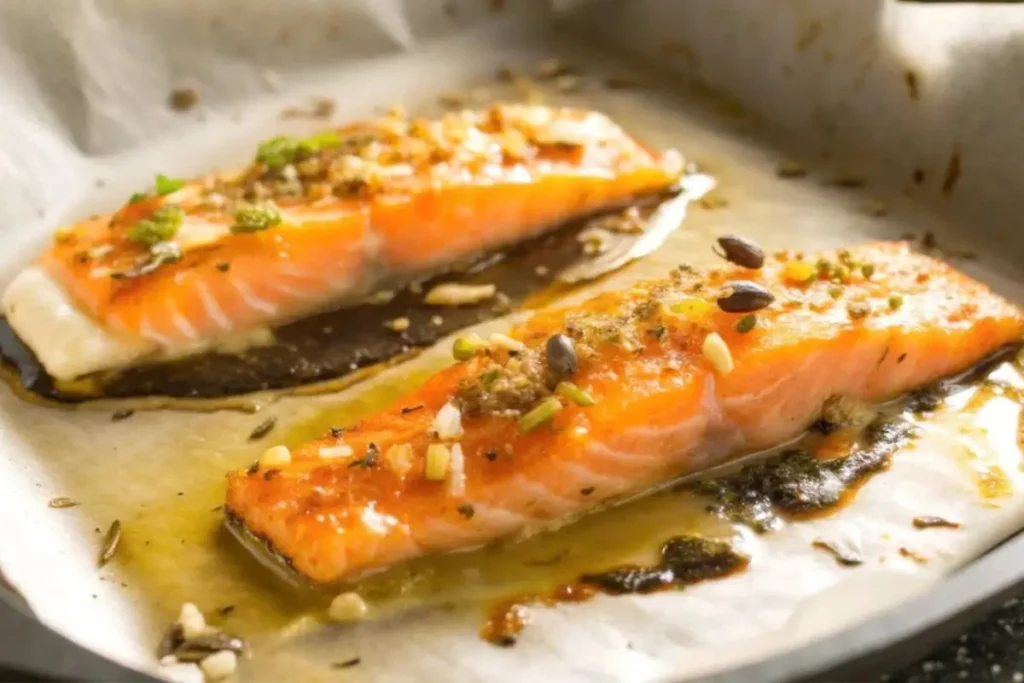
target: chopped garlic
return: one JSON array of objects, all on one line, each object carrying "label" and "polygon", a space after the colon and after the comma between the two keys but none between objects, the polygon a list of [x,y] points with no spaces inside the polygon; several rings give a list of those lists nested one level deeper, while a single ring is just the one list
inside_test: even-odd
[{"label": "chopped garlic", "polygon": [[450,452],[447,446],[443,444],[430,444],[427,449],[424,475],[427,480],[436,481],[442,481],[446,478],[450,461]]},{"label": "chopped garlic", "polygon": [[385,326],[393,331],[400,332],[408,330],[411,324],[408,317],[399,317],[385,322]]},{"label": "chopped garlic", "polygon": [[440,439],[448,439],[457,438],[463,434],[461,419],[461,411],[453,403],[449,402],[444,405],[437,413],[433,422],[432,430],[435,431]]},{"label": "chopped garlic", "polygon": [[182,604],[178,619],[178,623],[181,627],[183,637],[187,640],[195,638],[204,635],[208,629],[203,615],[195,604],[188,602]]},{"label": "chopped garlic", "polygon": [[519,341],[500,333],[492,333],[488,340],[491,345],[500,348],[510,351],[520,352],[526,349],[525,344]]},{"label": "chopped garlic", "polygon": [[477,303],[488,300],[494,297],[497,291],[496,285],[492,284],[476,285],[470,285],[455,283],[446,283],[433,287],[423,300],[427,305],[450,306],[457,306]]},{"label": "chopped garlic", "polygon": [[349,591],[340,594],[333,599],[330,605],[328,613],[330,619],[336,622],[347,622],[359,620],[366,616],[368,609],[366,602],[355,592]]},{"label": "chopped garlic", "polygon": [[734,363],[729,348],[723,338],[717,333],[711,333],[705,338],[702,350],[704,355],[712,365],[717,374],[722,375],[728,375],[734,368]]},{"label": "chopped garlic", "polygon": [[393,471],[400,476],[405,476],[412,468],[413,455],[412,446],[407,444],[395,444],[389,447],[385,455],[385,459]]},{"label": "chopped garlic", "polygon": [[291,453],[287,446],[279,445],[266,449],[259,460],[260,467],[272,467],[286,465],[291,463]]},{"label": "chopped garlic", "polygon": [[430,318],[430,323],[435,326],[442,326],[444,321],[442,316],[438,315],[435,315]]},{"label": "chopped garlic", "polygon": [[463,451],[460,444],[455,443],[450,450],[449,487],[449,494],[453,496],[463,496],[465,493],[465,461]]},{"label": "chopped garlic", "polygon": [[319,448],[318,455],[322,459],[344,458],[353,455],[354,451],[352,447],[343,444],[332,446]]},{"label": "chopped garlic", "polygon": [[216,681],[229,677],[236,671],[237,665],[237,656],[235,652],[230,650],[222,650],[206,657],[202,659],[199,666],[205,675],[208,681]]}]

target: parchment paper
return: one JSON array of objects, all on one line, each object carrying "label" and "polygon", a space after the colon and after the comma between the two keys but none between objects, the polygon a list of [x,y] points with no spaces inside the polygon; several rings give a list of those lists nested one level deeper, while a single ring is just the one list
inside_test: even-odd
[{"label": "parchment paper", "polygon": [[[928,130],[895,129],[871,112],[844,114],[859,125],[826,136],[798,125],[791,135],[772,126],[801,121],[757,88],[757,65],[746,50],[711,74],[746,72],[738,94],[747,104],[655,75],[666,59],[647,67],[609,51],[595,37],[615,19],[638,51],[655,51],[649,35],[723,36],[722,46],[752,35],[770,64],[789,63],[809,84],[829,81],[831,62],[803,42],[816,32],[834,31],[832,46],[841,46],[847,29],[875,37],[871,49],[883,54],[881,35],[891,36],[881,3],[858,3],[857,22],[836,20],[854,3],[774,2],[770,20],[751,3],[630,3],[630,17],[588,3],[380,1],[19,1],[0,5],[0,273],[9,278],[62,221],[113,208],[159,173],[186,175],[245,161],[259,138],[312,128],[310,121],[279,121],[279,111],[312,95],[334,97],[338,122],[393,103],[430,106],[438,92],[483,85],[501,94],[491,75],[503,64],[533,65],[555,54],[582,69],[583,92],[548,96],[605,110],[654,146],[678,148],[718,178],[722,203],[694,214],[660,252],[602,284],[604,288],[663,273],[678,262],[711,264],[710,240],[722,232],[742,232],[773,248],[811,249],[932,230],[948,249],[973,248],[979,256],[962,267],[1018,301],[1024,301],[1013,243],[986,240],[988,223],[974,223],[969,234],[958,221],[964,215],[992,215],[976,190],[990,166],[971,155],[983,121],[958,129],[934,123]],[[638,598],[599,598],[587,604],[537,610],[518,647],[504,651],[478,640],[479,611],[420,608],[352,628],[310,628],[282,585],[255,571],[249,558],[218,530],[224,471],[249,463],[268,443],[248,444],[245,435],[269,414],[280,418],[272,439],[297,438],[328,411],[386,392],[398,379],[444,362],[448,342],[423,357],[336,396],[281,400],[257,415],[150,413],[112,424],[109,413],[59,410],[28,405],[0,389],[0,567],[43,619],[72,638],[121,661],[153,671],[153,646],[184,600],[194,600],[209,614],[228,604],[237,607],[225,625],[250,639],[254,652],[239,671],[244,680],[523,680],[639,680],[688,677],[757,659],[842,627],[917,593],[1020,527],[1023,515],[1015,407],[982,414],[966,426],[946,416],[835,515],[758,537],[736,528],[736,542],[754,557],[748,572],[678,592]],[[918,160],[928,179],[920,189],[884,153],[882,140],[922,148],[929,135],[961,148],[968,191],[949,212],[937,213],[947,158]],[[861,85],[884,114],[922,105],[906,98],[898,69],[895,83],[871,75]],[[867,562],[854,570],[809,545],[819,538],[858,544]],[[97,571],[98,537],[114,518],[124,525],[124,541],[115,562]],[[684,62],[722,54],[709,38],[662,48]],[[998,499],[982,499],[976,482],[998,464],[1013,489]],[[963,530],[914,531],[910,519],[928,513],[962,521]],[[201,104],[185,114],[166,106],[171,87],[196,87]],[[868,190],[850,191],[823,182],[850,164],[869,182]],[[805,159],[811,177],[783,181],[774,172],[782,158]],[[644,87],[613,92],[600,87],[603,77],[632,74]],[[53,496],[72,496],[83,504],[67,511],[46,509]],[[916,64],[921,84],[933,83],[937,62]],[[867,148],[856,150],[856,132],[876,129]],[[356,656],[362,664],[339,672],[329,664]],[[991,233],[1005,236],[1016,218],[1006,217]],[[821,161],[824,142],[844,152]],[[922,29],[904,15],[901,32]],[[571,17],[555,31],[551,13]],[[750,113],[763,98],[767,118]],[[904,547],[927,561],[903,556]]]}]

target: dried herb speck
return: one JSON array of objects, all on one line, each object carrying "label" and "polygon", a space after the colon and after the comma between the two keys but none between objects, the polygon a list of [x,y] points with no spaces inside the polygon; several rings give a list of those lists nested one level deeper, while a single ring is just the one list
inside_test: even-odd
[{"label": "dried herb speck", "polygon": [[122,532],[122,526],[120,520],[113,520],[104,537],[98,561],[99,566],[101,567],[108,563],[115,555],[121,540]]},{"label": "dried herb speck", "polygon": [[594,492],[595,488],[592,486],[587,486],[589,487],[585,487],[580,490],[581,495],[585,496],[589,496],[590,495]]},{"label": "dried herb speck", "polygon": [[420,405],[405,407],[401,408],[401,414],[407,414],[423,409],[424,405],[420,404]]},{"label": "dried herb speck", "polygon": [[344,669],[353,667],[358,665],[362,662],[360,657],[355,657],[348,660],[332,663],[332,668],[337,669]]},{"label": "dried herb speck", "polygon": [[255,441],[260,439],[267,435],[275,427],[277,420],[276,416],[271,416],[262,422],[253,429],[248,438],[249,441]]},{"label": "dried herb speck", "polygon": [[117,422],[125,420],[131,417],[135,414],[135,411],[131,409],[127,409],[125,410],[120,410],[113,413],[111,417],[111,422]]},{"label": "dried herb speck", "polygon": [[472,504],[466,504],[458,505],[457,509],[458,513],[466,519],[472,519],[475,514],[475,510]]}]

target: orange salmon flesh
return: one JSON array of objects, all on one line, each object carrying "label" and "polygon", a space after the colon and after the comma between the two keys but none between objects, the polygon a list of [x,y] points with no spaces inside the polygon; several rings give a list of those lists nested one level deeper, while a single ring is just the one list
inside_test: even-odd
[{"label": "orange salmon flesh", "polygon": [[[38,262],[78,307],[113,333],[144,340],[163,348],[200,341],[298,317],[372,291],[383,282],[434,271],[477,254],[540,234],[570,219],[629,204],[634,198],[667,190],[678,177],[682,165],[676,157],[656,158],[602,114],[581,110],[509,105],[449,114],[438,120],[411,119],[400,113],[349,125],[304,141],[270,140],[254,163],[237,173],[187,182],[165,194],[150,193],[109,216],[99,216],[63,230]],[[132,230],[167,206],[181,213],[180,229],[163,241],[180,251],[180,258],[139,276],[139,264],[151,259],[152,244],[141,243]],[[271,226],[237,231],[240,209],[270,209],[276,220]]]},{"label": "orange salmon flesh", "polygon": [[[290,562],[298,573],[320,584],[350,579],[421,555],[469,548],[540,525],[568,519],[738,456],[781,444],[801,434],[820,413],[825,400],[838,395],[873,401],[891,398],[969,367],[1023,335],[1024,318],[1017,308],[946,264],[912,252],[905,243],[876,243],[804,258],[780,253],[756,271],[731,266],[702,273],[682,266],[668,277],[598,296],[578,306],[544,311],[503,338],[476,344],[472,356],[444,370],[388,408],[322,438],[291,449],[275,447],[252,469],[229,474],[227,492],[228,513]],[[774,301],[756,313],[755,326],[737,325],[745,314],[723,312],[715,301],[736,280],[752,280],[774,295]],[[574,340],[578,366],[568,375],[547,365],[546,341],[557,333]]]}]

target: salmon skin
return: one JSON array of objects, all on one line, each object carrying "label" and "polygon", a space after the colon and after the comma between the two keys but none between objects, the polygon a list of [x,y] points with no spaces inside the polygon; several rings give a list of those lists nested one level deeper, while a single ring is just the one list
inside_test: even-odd
[{"label": "salmon skin", "polygon": [[[874,401],[892,398],[965,369],[1023,335],[1024,317],[1017,308],[946,264],[912,252],[905,243],[876,243],[808,258],[783,253],[767,260],[759,271],[730,267],[703,272],[681,266],[666,279],[637,284],[627,291],[602,294],[578,306],[543,311],[504,338],[456,341],[457,362],[387,409],[298,448],[273,447],[250,470],[229,474],[226,509],[233,523],[266,544],[300,574],[319,584],[345,580],[424,554],[470,548],[535,527],[565,521],[739,456],[782,444],[797,436],[819,417],[826,400],[838,396]],[[576,353],[565,353],[568,339]]]},{"label": "salmon skin", "polygon": [[[54,378],[68,379],[154,357],[178,357],[219,344],[230,347],[267,343],[266,327],[350,302],[377,289],[446,269],[486,252],[541,234],[571,219],[629,205],[634,199],[670,190],[683,171],[678,154],[653,155],[605,116],[592,111],[498,104],[488,110],[451,113],[438,120],[411,119],[398,112],[303,139],[280,137],[261,143],[254,162],[237,172],[186,182],[159,176],[152,191],[137,196],[111,216],[98,216],[58,232],[52,245],[6,289],[3,308],[12,325]],[[62,334],[78,338],[73,345],[54,342]]]}]

